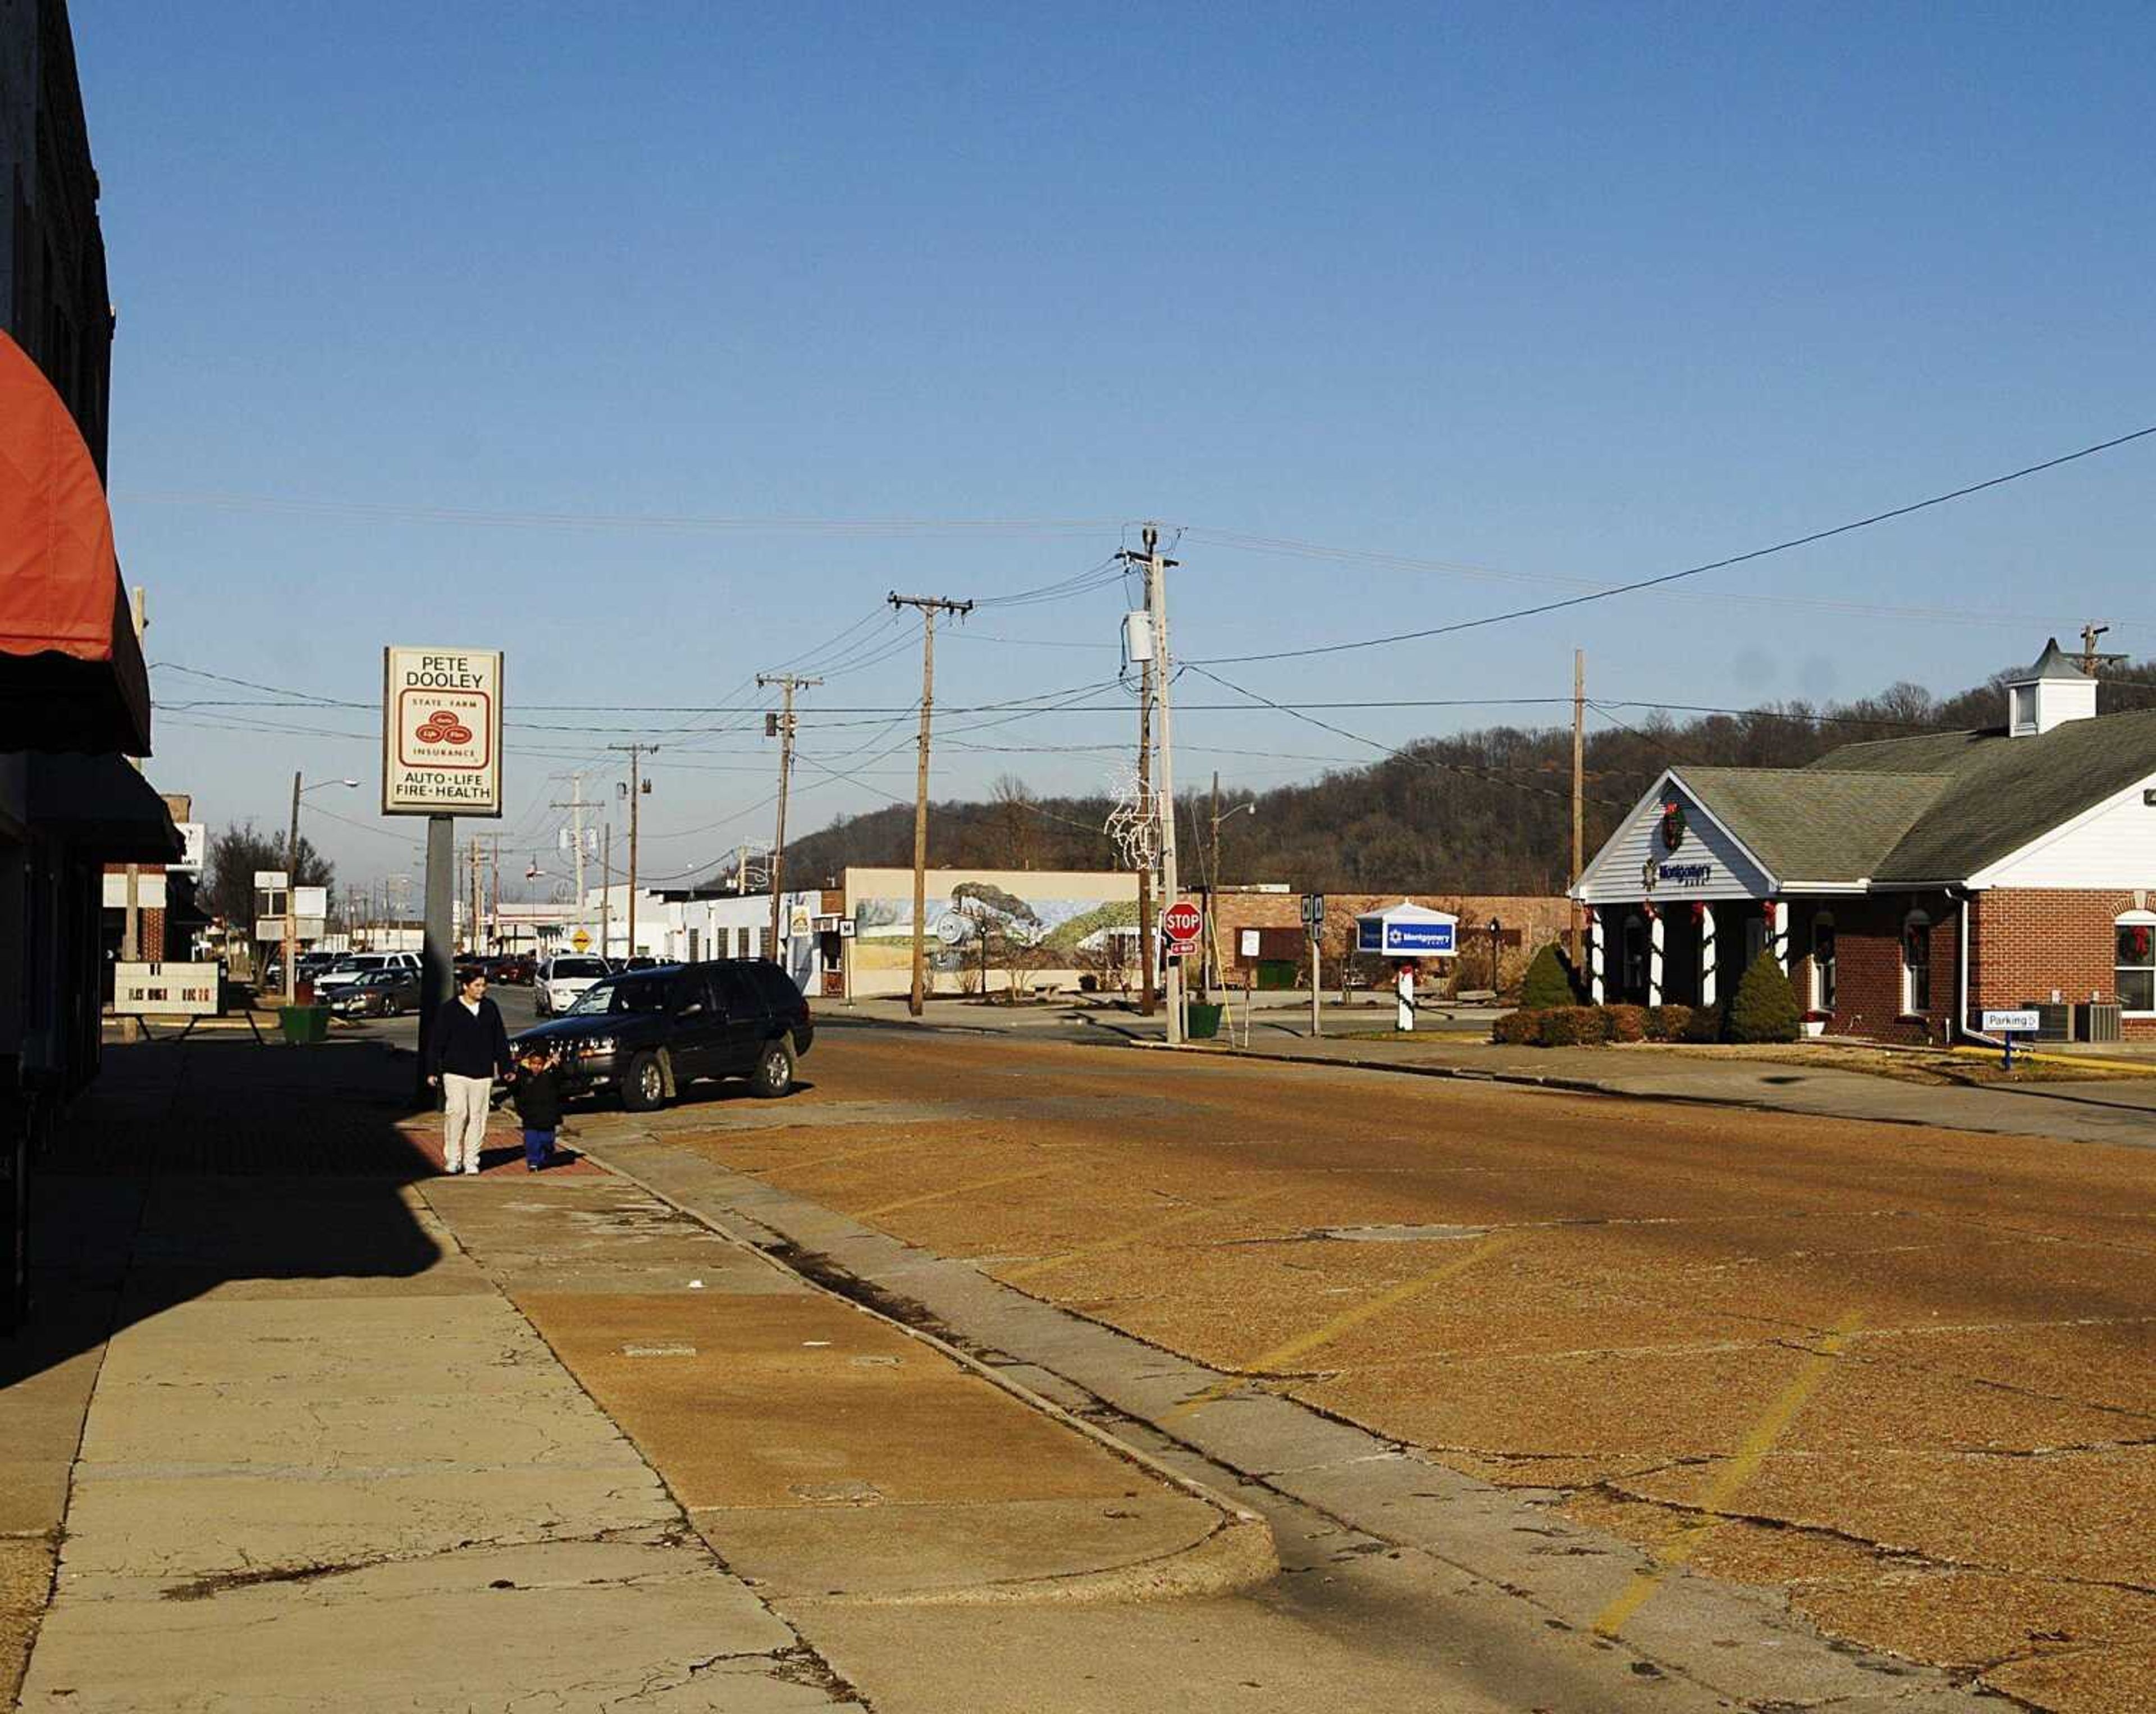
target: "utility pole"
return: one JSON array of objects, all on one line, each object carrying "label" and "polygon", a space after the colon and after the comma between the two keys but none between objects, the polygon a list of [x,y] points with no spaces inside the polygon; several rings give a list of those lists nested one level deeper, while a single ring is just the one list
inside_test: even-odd
[{"label": "utility pole", "polygon": [[501,935],[501,920],[500,875],[500,836],[498,833],[491,836],[491,848],[490,883],[490,929],[488,942],[490,950],[499,951]]},{"label": "utility pole", "polygon": [[2128,658],[2126,655],[2099,651],[2096,646],[2097,640],[2112,628],[2107,625],[2088,623],[2080,629],[2084,646],[2078,664],[2084,673],[2093,678],[2103,667],[2123,663]]},{"label": "utility pole", "polygon": [[1226,986],[1224,964],[1221,955],[1219,921],[1219,831],[1222,819],[1219,804],[1219,775],[1216,768],[1212,777],[1209,849],[1207,880],[1207,939],[1204,950],[1204,1000],[1211,1004],[1214,983]]},{"label": "utility pole", "polygon": [[757,674],[758,688],[777,684],[783,689],[783,713],[767,715],[767,736],[778,736],[781,742],[780,764],[774,847],[771,863],[770,955],[778,962],[782,919],[782,885],[786,842],[786,822],[792,755],[795,733],[793,703],[796,689],[821,686],[822,678]]},{"label": "utility pole", "polygon": [[[1179,901],[1176,812],[1173,771],[1172,693],[1173,669],[1165,602],[1165,573],[1178,564],[1160,553],[1158,526],[1148,522],[1142,532],[1143,553],[1123,553],[1120,557],[1143,569],[1155,659],[1153,682],[1159,726],[1158,760],[1161,841],[1160,856],[1163,900],[1169,907]],[[1183,1042],[1183,974],[1179,959],[1168,965],[1167,981],[1167,1039],[1172,1046]]]},{"label": "utility pole", "polygon": [[[1157,1006],[1156,965],[1153,947],[1152,860],[1149,858],[1138,870],[1138,921],[1139,960],[1142,967],[1141,1010],[1142,1016],[1152,1017]],[[1154,662],[1149,655],[1141,664],[1137,783],[1141,805],[1151,803],[1152,754],[1151,741]]]},{"label": "utility pole", "polygon": [[[1573,667],[1571,812],[1571,885],[1577,887],[1584,866],[1584,650],[1575,648]],[[1570,960],[1575,973],[1582,969],[1582,927],[1580,906],[1575,899],[1569,910],[1569,936]]]},{"label": "utility pole", "polygon": [[942,612],[962,617],[972,612],[974,603],[937,597],[901,596],[893,591],[887,597],[894,609],[910,606],[921,612],[924,627],[923,682],[917,771],[915,836],[911,972],[909,1011],[916,1018],[923,1014],[927,989],[925,923],[928,791],[932,711],[933,641],[936,616]]},{"label": "utility pole", "polygon": [[480,836],[475,833],[471,837],[468,857],[468,911],[467,952],[475,959],[482,953],[480,937],[482,888],[481,879],[482,864]]},{"label": "utility pole", "polygon": [[602,846],[603,887],[602,891],[600,953],[603,960],[609,955],[611,913],[611,816],[603,827]]},{"label": "utility pole", "polygon": [[589,806],[581,795],[582,773],[572,774],[572,790],[571,800],[566,802],[554,801],[550,807],[571,811],[576,910],[580,916],[585,903],[585,833],[583,812]]},{"label": "utility pole", "polygon": [[626,792],[629,801],[629,851],[628,879],[628,957],[636,956],[636,926],[639,840],[640,796],[649,793],[649,784],[640,774],[641,758],[645,754],[657,753],[658,745],[635,743],[608,745],[608,749],[629,754],[630,778]]}]

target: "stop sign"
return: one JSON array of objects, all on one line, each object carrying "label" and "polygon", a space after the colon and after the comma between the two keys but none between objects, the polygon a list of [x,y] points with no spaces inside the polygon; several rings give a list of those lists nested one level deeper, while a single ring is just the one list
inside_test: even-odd
[{"label": "stop sign", "polygon": [[1203,926],[1203,915],[1198,905],[1188,901],[1178,901],[1168,908],[1162,914],[1162,930],[1171,951],[1181,951],[1194,946],[1199,940]]}]

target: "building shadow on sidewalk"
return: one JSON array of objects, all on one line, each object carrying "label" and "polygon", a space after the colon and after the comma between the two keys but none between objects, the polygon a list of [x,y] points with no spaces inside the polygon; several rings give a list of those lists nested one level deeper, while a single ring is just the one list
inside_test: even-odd
[{"label": "building shadow on sidewalk", "polygon": [[367,1041],[299,1048],[235,1038],[107,1045],[100,1080],[79,1100],[49,1151],[33,1164],[30,1248],[32,1301],[24,1328],[0,1341],[0,1387],[10,1387],[93,1350],[121,1329],[214,1291],[274,1296],[280,1281],[348,1279],[357,1291],[416,1279],[440,1260],[443,1248],[415,1210],[406,1186],[436,1173],[439,1156],[426,1138],[439,1120],[413,1101],[413,1062]]}]

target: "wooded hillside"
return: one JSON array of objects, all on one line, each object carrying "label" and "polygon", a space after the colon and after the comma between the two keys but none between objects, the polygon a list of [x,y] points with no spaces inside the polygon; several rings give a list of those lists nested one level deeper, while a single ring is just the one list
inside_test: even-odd
[{"label": "wooded hillside", "polygon": [[[1569,858],[1570,728],[1498,726],[1419,741],[1367,767],[1329,770],[1313,781],[1255,792],[1257,809],[1222,824],[1221,866],[1225,883],[1283,881],[1300,889],[1548,894],[1564,889]],[[2003,713],[2002,674],[1944,700],[1909,682],[1850,703],[1780,703],[1737,714],[1591,716],[1586,745],[1586,850],[1591,854],[1666,764],[1797,767],[1841,744],[1923,732],[1998,726]],[[928,860],[939,867],[1094,869],[1116,866],[1114,848],[1100,830],[1111,807],[1106,797],[1037,797],[1019,779],[1005,776],[988,800],[932,804]],[[847,865],[911,865],[913,809],[896,806],[837,821],[791,843],[788,875],[797,885],[835,878]],[[2107,668],[2098,703],[2102,713],[2156,704],[2156,661]],[[1200,883],[1209,796],[1183,790],[1183,876]],[[1252,797],[1223,773],[1224,806]]]}]

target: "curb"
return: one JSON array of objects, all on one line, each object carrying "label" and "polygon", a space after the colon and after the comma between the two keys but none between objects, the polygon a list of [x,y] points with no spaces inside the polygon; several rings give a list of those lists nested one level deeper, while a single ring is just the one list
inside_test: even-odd
[{"label": "curb", "polygon": [[[911,1607],[1015,1604],[1103,1604],[1230,1594],[1270,1583],[1281,1570],[1270,1526],[1261,1516],[1084,1419],[950,1342],[884,1313],[800,1271],[723,1222],[683,1201],[581,1142],[582,1156],[764,1263],[773,1270],[923,1345],[1019,1403],[1214,1511],[1218,1522],[1198,1541],[1167,1556],[1063,1575],[945,1588],[891,1595],[797,1602],[796,1605]],[[664,1146],[665,1139],[646,1133],[645,1140]]]}]

